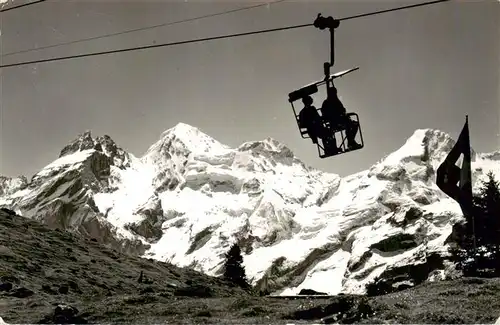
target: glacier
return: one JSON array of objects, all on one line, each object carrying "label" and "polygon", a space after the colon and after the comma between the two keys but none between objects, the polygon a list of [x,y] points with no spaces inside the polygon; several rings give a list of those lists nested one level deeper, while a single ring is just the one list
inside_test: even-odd
[{"label": "glacier", "polygon": [[[0,177],[0,207],[9,208],[28,218],[34,218],[54,227],[60,227],[92,237],[105,244],[142,256],[193,268],[210,275],[221,276],[224,254],[235,241],[242,247],[247,277],[259,289],[279,295],[296,295],[303,289],[311,289],[330,294],[349,293],[366,294],[366,285],[382,280],[395,287],[402,285],[415,285],[419,280],[411,278],[409,268],[424,269],[426,281],[442,279],[454,269],[446,259],[448,241],[454,224],[463,221],[459,205],[439,190],[435,183],[435,171],[455,143],[449,135],[437,130],[417,129],[400,148],[377,162],[368,170],[345,177],[315,169],[305,164],[285,145],[272,138],[244,143],[236,148],[230,148],[190,125],[180,123],[161,134],[158,141],[149,147],[141,157],[137,157],[121,148],[108,136],[93,138],[89,130],[63,148],[58,158],[43,168],[28,181],[25,177]],[[474,191],[489,170],[500,174],[500,152],[473,153],[473,185]]]}]

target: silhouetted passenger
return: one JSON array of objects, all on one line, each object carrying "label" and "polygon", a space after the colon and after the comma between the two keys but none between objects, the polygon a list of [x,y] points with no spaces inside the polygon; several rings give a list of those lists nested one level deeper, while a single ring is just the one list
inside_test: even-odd
[{"label": "silhouetted passenger", "polygon": [[302,100],[304,104],[304,108],[300,111],[299,116],[299,123],[301,128],[306,128],[309,135],[313,143],[318,144],[318,138],[322,138],[322,133],[323,127],[322,120],[316,108],[312,105],[313,99],[309,96],[305,96]]},{"label": "silhouetted passenger", "polygon": [[322,141],[325,154],[328,156],[336,154],[340,152],[339,148],[337,147],[337,143],[334,135],[328,135],[323,138]]},{"label": "silhouetted passenger", "polygon": [[356,134],[359,127],[359,123],[350,119],[351,114],[347,114],[344,106],[340,100],[337,95],[337,91],[335,87],[330,87],[332,88],[328,88],[327,99],[323,103],[321,109],[322,115],[324,120],[330,124],[330,128],[335,129],[343,128],[345,127],[348,144],[348,148],[352,150],[356,149],[362,146],[355,141]]}]

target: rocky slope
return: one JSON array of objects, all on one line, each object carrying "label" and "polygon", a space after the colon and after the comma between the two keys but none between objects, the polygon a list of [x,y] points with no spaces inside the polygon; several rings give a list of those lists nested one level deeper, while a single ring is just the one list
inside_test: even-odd
[{"label": "rocky slope", "polygon": [[[296,294],[304,288],[330,293],[366,293],[366,285],[375,281],[384,287],[411,286],[422,281],[443,278],[451,267],[446,262],[446,240],[450,235],[453,224],[462,220],[459,206],[443,194],[435,184],[435,170],[455,142],[447,134],[434,130],[417,130],[398,150],[379,161],[368,170],[345,178],[313,169],[303,163],[284,145],[272,139],[245,143],[237,148],[229,148],[193,127],[181,123],[162,134],[140,159],[124,151],[108,137],[93,138],[88,131],[63,149],[59,158],[44,168],[28,182],[3,187],[0,205],[14,210],[28,218],[36,218],[50,225],[74,230],[120,249],[181,266],[189,266],[210,275],[220,275],[224,252],[237,240],[245,251],[244,262],[248,277],[259,288],[283,295]],[[473,153],[474,187],[489,170],[500,171],[500,153],[482,154]]]},{"label": "rocky slope", "polygon": [[186,268],[179,268],[169,264],[150,259],[140,258],[105,247],[95,241],[64,231],[51,229],[37,221],[17,216],[13,212],[0,209],[0,324],[113,324],[117,323],[152,324],[275,324],[282,323],[302,324],[321,323],[358,324],[402,323],[411,324],[486,324],[493,323],[498,316],[500,305],[500,279],[463,279],[431,283],[388,295],[373,297],[349,295],[340,295],[336,297],[309,299],[302,297],[293,300],[251,295],[219,279],[207,276]]},{"label": "rocky slope", "polygon": [[[225,281],[199,273],[189,269],[184,269],[162,262],[140,258],[105,247],[94,241],[59,229],[53,230],[39,222],[18,216],[11,211],[0,209],[0,315],[7,323],[24,324],[46,323],[67,324],[83,324],[87,322],[101,323],[108,321],[118,322],[131,321],[138,316],[144,322],[151,311],[149,310],[140,315],[130,305],[142,305],[163,300],[171,303],[184,297],[208,298],[234,297],[245,298],[249,293],[231,286]],[[182,313],[176,316],[175,312],[163,315],[167,319],[182,319]],[[170,309],[165,305],[158,314]]]}]

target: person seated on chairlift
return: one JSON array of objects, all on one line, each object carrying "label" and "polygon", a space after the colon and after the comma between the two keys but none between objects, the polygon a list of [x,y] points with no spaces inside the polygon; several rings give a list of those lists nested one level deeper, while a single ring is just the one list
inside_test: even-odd
[{"label": "person seated on chairlift", "polygon": [[355,141],[356,134],[358,130],[359,125],[357,121],[354,121],[349,118],[349,114],[347,114],[345,108],[340,100],[337,95],[337,89],[333,86],[328,88],[327,97],[323,103],[321,109],[322,115],[325,122],[329,122],[331,130],[338,129],[340,126],[341,129],[346,128],[346,136],[348,144],[348,149],[353,150],[361,147],[362,146]]},{"label": "person seated on chairlift", "polygon": [[323,147],[325,154],[328,156],[337,154],[341,152],[341,148],[337,147],[337,145],[336,140],[334,135],[328,134],[330,135],[326,136],[322,139]]},{"label": "person seated on chairlift", "polygon": [[321,118],[315,106],[312,105],[313,99],[309,96],[305,96],[302,100],[304,107],[299,114],[299,123],[301,128],[306,128],[309,135],[313,143],[316,144],[318,143],[318,138],[322,138],[322,132],[323,126]]}]

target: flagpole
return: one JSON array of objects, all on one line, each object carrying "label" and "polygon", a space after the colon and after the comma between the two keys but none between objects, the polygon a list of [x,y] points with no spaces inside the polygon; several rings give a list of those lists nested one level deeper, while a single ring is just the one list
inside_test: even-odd
[{"label": "flagpole", "polygon": [[[474,255],[478,254],[477,253],[477,245],[475,229],[475,219],[474,215],[475,213],[476,212],[472,211],[472,215],[470,216],[472,224],[473,239]],[[466,115],[466,123],[468,129],[468,115]]]}]

